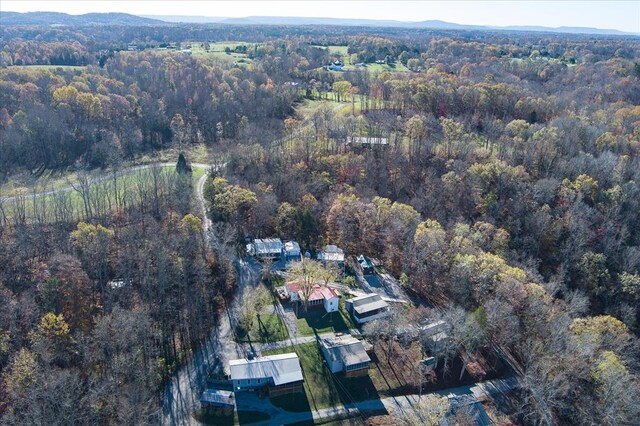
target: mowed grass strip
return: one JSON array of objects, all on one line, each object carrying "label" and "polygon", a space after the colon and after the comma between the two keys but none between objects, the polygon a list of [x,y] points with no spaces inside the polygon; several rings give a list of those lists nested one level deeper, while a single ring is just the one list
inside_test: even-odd
[{"label": "mowed grass strip", "polygon": [[[64,205],[64,209],[69,212],[70,218],[74,221],[86,220],[85,208],[83,198],[80,192],[72,188],[52,188],[45,185],[31,190],[22,194],[21,199],[1,202],[2,213],[9,222],[17,215],[24,216],[27,223],[36,221],[38,217],[43,218],[46,223],[55,221],[54,204]],[[150,168],[134,170],[116,177],[115,185],[111,173],[92,174],[89,186],[89,192],[93,198],[92,208],[113,211],[119,206],[115,203],[114,184],[119,194],[126,200],[127,205],[135,205],[141,202],[136,191],[138,185],[147,184],[153,180],[153,172]],[[197,186],[197,180],[206,173],[203,168],[193,167],[192,179],[194,191]],[[161,166],[161,176],[169,179],[171,174],[175,174],[175,166]],[[53,194],[34,197],[34,194],[51,191],[58,190]],[[73,184],[78,188],[77,183]]]}]

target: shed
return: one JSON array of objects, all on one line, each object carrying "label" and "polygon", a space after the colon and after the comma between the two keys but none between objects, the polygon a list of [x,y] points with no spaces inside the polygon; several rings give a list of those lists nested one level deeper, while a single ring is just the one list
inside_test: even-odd
[{"label": "shed", "polygon": [[206,389],[201,395],[200,401],[203,406],[218,407],[226,408],[229,407],[233,407],[235,403],[234,395],[232,391],[219,390],[213,389]]}]

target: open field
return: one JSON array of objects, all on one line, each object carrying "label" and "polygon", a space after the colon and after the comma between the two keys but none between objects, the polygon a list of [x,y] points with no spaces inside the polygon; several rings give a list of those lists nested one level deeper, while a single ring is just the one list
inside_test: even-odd
[{"label": "open field", "polygon": [[[114,211],[119,207],[136,205],[148,201],[149,192],[156,184],[160,195],[173,185],[177,176],[173,165],[161,165],[156,168],[143,166],[116,174],[112,172],[99,172],[86,176],[84,185],[77,183],[71,183],[72,187],[67,186],[55,189],[45,186],[36,186],[30,191],[8,200],[0,201],[0,221],[6,221],[31,222],[35,221],[44,222],[55,222],[61,220],[68,220],[79,221],[86,220],[89,215],[98,215]],[[197,181],[206,171],[202,168],[193,166],[192,185],[195,191]],[[37,195],[46,191],[47,195]]]},{"label": "open field", "polygon": [[[38,177],[26,171],[21,173],[9,176],[6,182],[0,185],[0,197],[8,197],[22,194],[25,195],[31,194],[34,188],[46,188],[47,191],[55,190],[79,184],[78,172],[58,171],[47,171]],[[133,160],[122,163],[119,168],[122,170],[143,164],[160,163],[170,163],[176,161],[180,152],[183,152],[188,160],[194,163],[201,163],[208,164],[214,153],[210,148],[203,144],[189,146],[181,149],[175,148],[170,148],[150,153],[143,154]],[[109,174],[113,171],[108,169],[101,172],[104,174]],[[195,169],[193,173],[198,173]]]},{"label": "open field", "polygon": [[245,53],[240,53],[232,52],[228,53],[224,51],[227,47],[233,50],[238,46],[247,46],[247,49],[253,49],[254,44],[243,42],[229,42],[211,43],[208,51],[201,46],[202,43],[193,42],[192,45],[192,55],[207,58],[215,58],[230,62],[244,61],[246,63],[252,62]]},{"label": "open field", "polygon": [[347,55],[348,53],[348,46],[336,45],[331,45],[327,46],[313,46],[324,49],[328,49],[328,50],[330,54],[334,54]]}]

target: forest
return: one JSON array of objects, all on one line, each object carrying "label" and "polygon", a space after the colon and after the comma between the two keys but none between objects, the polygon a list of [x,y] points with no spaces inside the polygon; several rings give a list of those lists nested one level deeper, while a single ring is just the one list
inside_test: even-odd
[{"label": "forest", "polygon": [[[507,354],[518,372],[517,402],[509,416],[512,425],[634,425],[640,417],[640,46],[638,37],[401,29],[393,28],[193,25],[169,26],[6,27],[0,40],[0,424],[161,424],[165,383],[205,341],[237,288],[238,255],[242,255],[246,236],[290,238],[315,255],[325,244],[338,244],[350,257],[364,253],[380,260],[411,296],[425,306],[416,315],[447,319],[455,340],[435,355],[448,363],[459,351]],[[62,215],[67,199],[1,192],[17,176],[39,177],[91,171],[112,173],[113,183],[89,198],[87,188],[73,186],[85,204]],[[189,153],[201,146],[211,154],[204,188],[205,214],[195,196],[197,178],[180,168],[153,166],[136,185],[119,194],[116,172],[169,149]],[[239,44],[240,62],[228,52],[210,53],[222,41]],[[328,71],[322,67],[337,59],[348,65],[345,71]],[[206,220],[213,220],[214,236],[202,237]],[[165,47],[177,43],[189,53]]]}]

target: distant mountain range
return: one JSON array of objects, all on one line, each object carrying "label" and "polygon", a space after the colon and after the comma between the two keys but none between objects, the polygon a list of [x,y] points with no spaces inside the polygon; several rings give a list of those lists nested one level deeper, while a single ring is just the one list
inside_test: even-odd
[{"label": "distant mountain range", "polygon": [[171,23],[217,24],[238,25],[313,25],[386,27],[446,30],[488,30],[544,32],[604,35],[640,35],[640,33],[628,33],[617,30],[582,27],[559,27],[555,28],[539,26],[510,26],[504,27],[473,25],[465,25],[436,20],[417,21],[413,22],[389,20],[355,19],[299,17],[277,17],[251,16],[239,18],[192,16],[179,16],[149,15],[139,16],[122,13],[92,13],[81,15],[70,15],[62,13],[48,12],[31,12],[27,13],[3,12],[0,15],[0,25],[10,26],[25,25],[140,25],[148,26],[155,25],[167,25]]},{"label": "distant mountain range", "polygon": [[80,15],[71,15],[63,13],[51,12],[33,12],[23,13],[2,11],[0,14],[0,25],[10,26],[41,25],[49,26],[78,25],[167,25],[165,21],[123,13],[91,13]]}]

